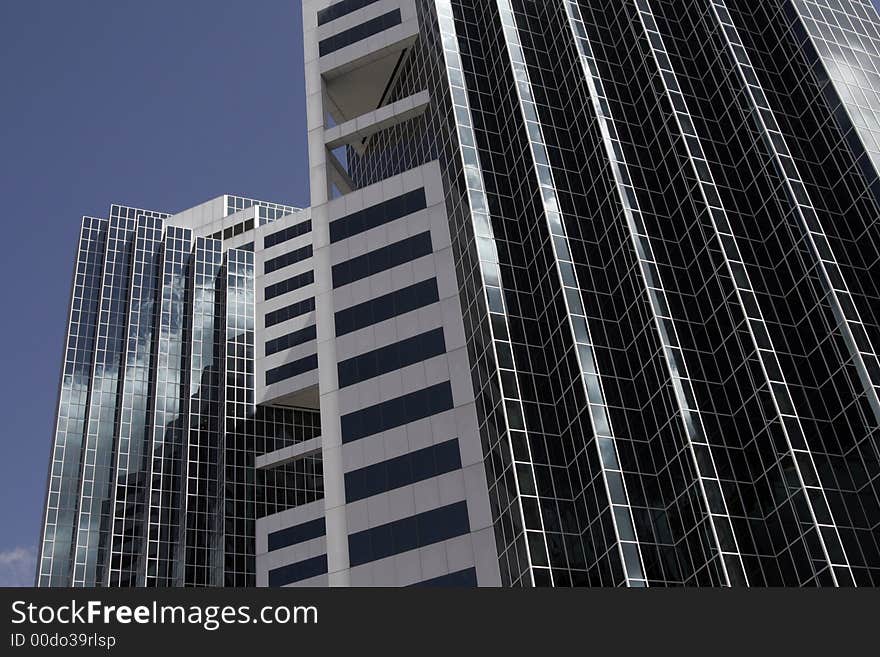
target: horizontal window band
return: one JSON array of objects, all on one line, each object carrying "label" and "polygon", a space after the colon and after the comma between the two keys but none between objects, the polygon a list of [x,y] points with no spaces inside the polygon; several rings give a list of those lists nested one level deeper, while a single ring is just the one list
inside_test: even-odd
[{"label": "horizontal window band", "polygon": [[254,219],[250,218],[243,222],[216,232],[209,236],[210,239],[227,240],[251,230],[254,228]]},{"label": "horizontal window band", "polygon": [[453,408],[453,397],[450,383],[446,381],[381,403],[361,410],[346,414],[341,417],[341,426],[342,442],[347,443],[437,414]]},{"label": "horizontal window band", "polygon": [[425,192],[423,188],[419,188],[388,200],[332,221],[329,226],[331,243],[337,242],[427,208]]},{"label": "horizontal window band", "polygon": [[267,286],[264,291],[264,299],[269,300],[281,295],[301,288],[314,282],[314,271],[309,271],[297,275],[275,284]]},{"label": "horizontal window band", "polygon": [[305,300],[289,305],[274,311],[270,312],[265,315],[265,325],[267,328],[299,316],[315,311],[315,298],[310,298]]},{"label": "horizontal window band", "polygon": [[348,536],[350,565],[353,567],[453,538],[468,533],[470,529],[466,502],[462,501],[356,533]]},{"label": "horizontal window band", "polygon": [[432,278],[412,285],[351,307],[335,312],[334,319],[336,336],[338,337],[440,301],[436,278]]},{"label": "horizontal window band", "polygon": [[400,8],[389,12],[319,41],[319,56],[324,56],[375,35],[402,23]]},{"label": "horizontal window band", "polygon": [[323,25],[378,1],[379,0],[343,0],[327,7],[317,12],[317,25]]},{"label": "horizontal window band", "polygon": [[475,568],[469,568],[419,582],[409,585],[411,587],[461,587],[474,588],[478,586]]},{"label": "horizontal window band", "polygon": [[318,356],[314,354],[266,371],[265,376],[266,385],[271,385],[318,368]]},{"label": "horizontal window band", "polygon": [[346,502],[350,503],[450,472],[461,469],[461,461],[458,439],[454,439],[411,452],[400,456],[349,472],[344,475]]},{"label": "horizontal window band", "polygon": [[275,232],[265,235],[263,240],[264,248],[268,248],[305,234],[312,230],[312,223],[310,219],[306,221],[296,224]]},{"label": "horizontal window band", "polygon": [[293,347],[316,339],[316,326],[312,325],[277,338],[270,340],[265,343],[265,357]]},{"label": "horizontal window band", "polygon": [[264,264],[264,274],[268,274],[283,268],[302,261],[312,257],[313,253],[312,245],[305,246],[287,253],[265,261]]},{"label": "horizontal window band", "polygon": [[377,349],[337,363],[339,388],[346,387],[440,355],[447,351],[442,327]]},{"label": "horizontal window band", "polygon": [[271,587],[279,587],[328,573],[327,558],[326,554],[270,570],[268,573],[268,585]]},{"label": "horizontal window band", "polygon": [[333,266],[332,271],[333,287],[337,288],[405,263],[431,254],[433,250],[430,234],[428,231],[419,234],[351,259]]},{"label": "horizontal window band", "polygon": [[295,526],[272,532],[267,536],[267,546],[269,552],[287,547],[326,535],[326,526],[325,519],[322,517]]}]

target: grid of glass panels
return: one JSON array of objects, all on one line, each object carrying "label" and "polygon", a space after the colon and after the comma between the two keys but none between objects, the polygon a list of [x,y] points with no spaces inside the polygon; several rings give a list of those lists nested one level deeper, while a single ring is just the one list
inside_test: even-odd
[{"label": "grid of glass panels", "polygon": [[191,310],[187,303],[192,252],[192,233],[189,229],[168,226],[164,240],[163,261],[157,331],[156,376],[153,394],[154,413],[148,503],[146,586],[171,586],[182,579],[183,556],[179,549],[182,543],[183,470],[185,461],[189,350],[188,339],[191,322]]},{"label": "grid of glass panels", "polygon": [[255,575],[255,557],[253,540],[255,528],[254,455],[249,423],[255,412],[254,393],[254,253],[233,249],[226,252],[225,291],[225,327],[224,438],[223,461],[224,482],[223,501],[225,526],[224,541],[224,586],[247,586],[253,584]]},{"label": "grid of glass panels", "polygon": [[[878,471],[878,457],[871,437],[876,431],[876,406],[862,364],[870,368],[872,359],[860,358],[841,316],[840,305],[854,304],[860,324],[851,324],[863,345],[876,345],[880,330],[878,323],[876,271],[878,199],[876,169],[837,89],[816,49],[816,39],[807,32],[795,3],[776,0],[755,7],[731,0],[725,3],[742,48],[733,64],[747,58],[755,75],[741,83],[751,98],[751,88],[758,85],[763,93],[760,103],[781,133],[766,148],[785,186],[785,202],[791,209],[789,227],[799,266],[790,268],[811,283],[809,293],[800,292],[808,301],[806,317],[793,320],[781,313],[785,324],[779,332],[780,357],[819,475],[823,496],[828,500],[833,522],[842,542],[850,569],[838,577],[847,583],[850,571],[859,585],[877,584],[878,546],[873,517],[877,504],[877,491],[871,483]],[[783,171],[775,154],[777,140],[791,158]],[[874,9],[859,5],[861,20],[878,21]],[[854,3],[832,3],[840,12],[856,12]],[[787,178],[798,180],[805,193],[795,196]],[[764,109],[754,121],[764,135]],[[773,310],[778,316],[786,307],[775,304]],[[805,204],[816,212],[801,215]],[[839,268],[825,265],[835,259]],[[815,246],[811,233],[816,233],[819,239]]]},{"label": "grid of glass panels", "polygon": [[149,455],[151,436],[152,407],[150,400],[154,331],[157,315],[159,284],[162,266],[163,224],[159,218],[140,217],[137,226],[126,332],[125,371],[118,429],[116,467],[114,481],[113,518],[109,586],[136,586],[145,566],[145,501],[149,487],[148,480],[150,466]]},{"label": "grid of glass panels", "polygon": [[[608,162],[606,140],[592,107],[592,97],[564,6],[515,2],[517,25],[532,84],[532,92],[568,242],[568,258],[575,266],[580,290],[570,289],[567,294],[580,293],[593,338],[595,353],[622,476],[608,478],[615,500],[626,486],[647,581],[652,585],[718,583],[711,531],[706,531],[705,508],[695,475],[662,346],[656,332],[653,310],[640,271],[639,259],[621,206],[620,193]],[[619,584],[625,580],[608,572],[608,559],[595,560],[594,554],[611,540],[613,564],[618,560],[614,532],[599,532],[609,526],[610,514],[602,505],[608,494],[595,488],[592,478],[602,474],[591,429],[591,417],[575,409],[589,408],[589,398],[578,399],[581,365],[566,344],[555,336],[546,341],[548,362],[569,364],[548,369],[549,383],[572,396],[571,402],[553,404],[563,394],[555,390],[542,405],[554,408],[561,434],[546,438],[555,491],[545,486],[546,504],[554,504],[562,511],[572,507],[579,513],[579,524],[564,525],[565,553],[557,557],[560,582],[569,574],[574,585]],[[641,90],[649,86],[639,77],[648,70],[630,38],[626,14],[605,6],[607,16],[591,5],[592,31],[601,35],[600,52],[614,57],[615,76],[637,82],[615,88]],[[534,291],[536,308],[543,308],[561,296],[542,284]],[[559,300],[554,312],[547,312],[548,323],[564,326],[568,312]],[[520,223],[527,226],[535,210],[525,206]],[[638,110],[633,116],[658,117],[657,110]],[[574,500],[567,500],[566,478],[572,482]],[[555,259],[547,232],[545,252]],[[578,553],[578,530],[585,558]],[[522,183],[510,182],[505,185],[522,190]],[[512,215],[523,201],[515,197]],[[523,126],[520,141],[528,147]],[[502,143],[515,141],[504,134]]]},{"label": "grid of glass panels", "polygon": [[[605,528],[591,492],[569,501],[565,479],[601,471],[598,463],[563,462],[572,437],[587,433],[574,421],[564,375],[570,370],[564,340],[543,331],[564,317],[551,284],[560,248],[540,245],[544,195],[522,166],[548,163],[581,294],[599,295],[583,304],[595,332],[612,427],[624,436],[617,449],[645,567],[650,584],[834,584],[829,559],[838,569],[837,583],[851,583],[852,557],[867,565],[878,552],[868,520],[878,505],[872,480],[876,462],[868,447],[874,412],[867,405],[876,331],[874,291],[876,180],[820,72],[789,0],[736,4],[740,46],[710,0],[533,3],[508,0],[516,21],[507,21],[490,3],[450,2],[458,50],[465,103],[457,102],[436,66],[443,37],[432,3],[418,3],[423,35],[403,63],[388,100],[428,88],[436,103],[423,116],[373,136],[363,153],[346,153],[356,188],[438,157],[443,173],[482,436],[493,434],[491,374],[494,363],[479,307],[482,298],[471,212],[461,204],[469,188],[459,151],[475,147],[499,262],[501,297],[517,368],[511,368],[529,430],[512,445],[532,463],[555,584],[583,578],[571,565],[578,549],[568,533],[561,551],[554,512],[591,508],[583,523]],[[755,76],[776,81],[775,104],[756,106],[751,93]],[[515,25],[528,75],[517,76],[504,34]],[[557,422],[530,398],[544,383],[557,395]],[[484,445],[490,486],[506,466],[491,438]],[[787,145],[797,166],[780,159],[770,132],[798,134]],[[821,230],[806,228],[799,213],[811,204],[822,219]],[[474,141],[460,140],[458,105],[466,108]],[[503,553],[511,523],[496,521],[496,538]],[[856,3],[860,22],[877,20],[864,3]],[[768,131],[769,111],[785,125]],[[497,487],[490,496],[496,518],[500,518]],[[861,349],[844,334],[862,331]],[[747,49],[754,73],[739,66]],[[509,582],[510,559],[502,559],[502,577]],[[540,372],[542,359],[563,365]],[[530,503],[526,523],[539,522]],[[788,179],[805,181],[799,192]],[[832,161],[841,175],[826,173]],[[529,92],[535,108],[521,100]],[[524,109],[511,110],[511,98]]]},{"label": "grid of glass panels", "polygon": [[57,420],[49,467],[46,505],[37,583],[40,586],[65,586],[70,584],[70,558],[79,492],[78,485],[81,453],[85,436],[96,334],[108,221],[84,216],[81,226],[74,270],[74,277],[59,395]]},{"label": "grid of glass panels", "polygon": [[[526,429],[523,408],[513,376],[503,377],[501,370],[490,367],[488,373],[496,397],[503,400],[496,408],[484,412],[494,426],[484,449],[488,460],[497,455],[490,478],[490,496],[496,521],[496,538],[503,579],[510,585],[552,584],[552,570],[536,567],[549,565],[546,542],[539,522],[534,533],[526,534],[522,497],[523,491],[535,490],[535,475],[528,448],[523,450],[515,465],[512,441],[522,438],[521,433]],[[487,338],[486,348],[492,363],[516,369],[504,305],[498,256],[475,138],[452,4],[451,0],[435,0],[436,18],[450,95],[464,176],[463,198],[467,200],[465,211],[469,216],[477,257],[474,272],[481,276],[478,289],[484,294],[477,303],[488,311]],[[498,483],[499,478],[506,480],[503,488]]]},{"label": "grid of glass panels", "polygon": [[[256,517],[263,517],[318,500],[323,498],[322,456],[318,453],[274,468],[257,470],[256,479]],[[258,406],[252,423],[255,455],[263,454],[318,437],[321,432],[319,412],[311,409],[270,406]]]},{"label": "grid of glass panels", "polygon": [[[799,403],[806,383],[792,366],[793,351],[814,349],[798,340],[830,342],[833,329],[822,316],[826,311],[811,299],[821,285],[801,230],[790,188],[767,141],[762,122],[735,58],[726,54],[737,32],[718,22],[715,12],[672,11],[664,5],[652,4],[655,24],[649,31],[675,122],[697,190],[713,210],[708,216],[709,244],[717,239],[723,267],[736,292],[732,306],[746,317],[751,352],[757,356],[751,382],[763,404],[764,427],[739,424],[743,442],[738,448],[750,460],[738,465],[740,479],[755,477],[757,497],[740,482],[725,483],[725,500],[742,512],[743,504],[734,490],[762,506],[766,528],[757,534],[736,519],[737,538],[749,545],[749,577],[760,583],[764,578],[802,584],[835,583],[835,576],[828,568],[828,559],[838,556],[837,530],[823,531],[831,545],[827,557],[817,524],[824,525],[824,494],[814,484],[825,449],[810,443],[813,419],[803,415],[805,407]],[[674,75],[675,68],[705,71],[701,76]],[[691,46],[694,42],[719,44],[711,51]],[[782,479],[773,485],[774,495],[765,494],[766,480]],[[767,529],[773,542],[779,541],[774,549],[765,545]],[[696,41],[686,42],[676,36],[691,33]],[[844,565],[841,583],[852,582]],[[809,380],[821,376],[815,362]],[[749,16],[747,25],[759,25]],[[705,195],[707,180],[713,185]]]},{"label": "grid of glass panels", "polygon": [[223,369],[221,336],[223,328],[222,303],[224,282],[221,275],[223,262],[222,243],[217,240],[198,237],[195,242],[193,265],[191,269],[192,327],[190,334],[190,362],[187,423],[186,432],[188,439],[185,458],[184,541],[184,586],[218,586],[222,584],[222,535],[221,474],[219,468],[221,453],[221,374]]},{"label": "grid of glass panels", "polygon": [[[874,161],[875,175],[880,166],[880,39],[876,10],[852,0],[809,2],[798,0],[803,19],[814,45],[823,56],[829,76],[835,82],[838,95],[849,111],[849,119],[860,133],[862,143]],[[768,144],[785,176],[805,231],[819,265],[819,271],[845,338],[864,384],[876,418],[880,423],[880,362],[867,332],[858,306],[853,300],[843,272],[810,196],[773,114],[727,8],[723,2],[712,2],[713,8],[728,33],[734,57],[759,111],[757,115],[767,135]]]},{"label": "grid of glass panels", "polygon": [[[165,214],[113,205],[110,220],[84,219],[76,265],[65,367],[62,375],[58,427],[48,485],[46,519],[39,577],[40,585],[210,586],[233,582],[254,584],[254,519],[321,498],[323,494],[321,456],[313,455],[281,467],[256,472],[254,456],[320,435],[320,423],[317,410],[253,407],[253,252],[235,250],[226,264],[221,241],[199,237],[194,246],[189,229],[162,226]],[[226,514],[231,508],[230,531],[226,532]]]},{"label": "grid of glass panels", "polygon": [[876,169],[880,170],[880,24],[878,20],[876,7],[868,0],[791,0],[799,13],[807,30],[825,65],[826,71],[847,109],[849,119],[859,132],[862,142],[870,155]]},{"label": "grid of glass panels", "polygon": [[[529,231],[534,225],[535,206],[518,206],[520,199],[511,200],[508,184],[515,189],[519,181],[502,181],[501,147],[480,155],[484,181],[489,180],[494,190],[487,195],[483,209],[491,221],[495,244],[504,245],[504,262],[498,262],[494,308],[504,309],[507,298],[520,315],[513,324],[508,309],[504,337],[499,343],[490,339],[492,330],[501,330],[495,313],[490,314],[483,289],[480,257],[482,241],[474,238],[473,219],[468,202],[468,179],[462,170],[457,104],[472,102],[469,109],[473,121],[463,143],[476,149],[478,139],[507,144],[508,134],[496,135],[493,128],[517,124],[491,106],[496,97],[509,98],[509,87],[496,88],[475,81],[488,80],[493,85],[503,68],[503,55],[484,48],[486,42],[499,43],[486,31],[483,14],[491,3],[452,3],[458,41],[469,45],[459,52],[466,62],[457,74],[453,73],[453,94],[450,96],[446,59],[441,55],[442,38],[430,3],[418,6],[423,34],[402,66],[399,81],[389,92],[389,100],[420,91],[426,84],[438,103],[421,117],[374,137],[363,157],[349,157],[357,187],[439,157],[447,189],[447,203],[503,581],[512,584],[624,581],[607,495],[586,479],[583,501],[572,500],[566,464],[555,462],[566,458],[583,461],[583,472],[599,472],[598,453],[582,431],[591,419],[584,417],[577,397],[585,395],[572,345],[566,347],[552,327],[546,335],[534,336],[534,320],[520,311],[526,304],[548,304],[551,312],[558,312],[559,291],[528,301],[532,285],[543,287],[545,279],[531,281],[527,271],[543,273],[555,270],[554,260],[542,251],[540,263],[522,248],[521,238],[512,236],[513,218]],[[505,372],[505,386],[524,389],[529,396],[527,424],[524,410],[520,428],[508,435],[502,432],[507,421],[499,417],[502,409],[496,355],[491,348],[497,344]],[[605,505],[605,511],[591,518],[592,526],[586,532],[575,528],[577,504],[590,504],[590,499]],[[531,496],[539,491],[540,504],[530,497],[523,517],[518,501],[512,457]],[[529,567],[522,522],[535,532],[537,570]],[[569,382],[557,390],[556,379],[533,371],[553,362]],[[555,427],[557,410],[566,424],[566,438],[562,442],[552,429],[542,427],[543,421],[535,412],[548,416],[545,427]],[[551,512],[554,525],[545,542],[540,530],[543,511]],[[498,202],[511,204],[509,215],[497,215],[487,210]],[[590,543],[589,568],[593,569],[588,577],[582,541]],[[542,342],[549,339],[557,350],[544,358]],[[573,444],[584,440],[589,446],[575,457]],[[532,447],[543,463],[533,468]],[[485,135],[474,139],[474,129]],[[511,158],[520,157],[512,147]],[[606,557],[614,547],[613,560]]]},{"label": "grid of glass panels", "polygon": [[[638,13],[659,68],[665,91],[670,100],[678,126],[685,138],[685,144],[699,183],[698,188],[708,208],[713,227],[719,238],[726,265],[735,284],[739,302],[746,312],[751,338],[761,358],[762,366],[770,384],[771,398],[778,414],[783,420],[782,429],[792,455],[792,466],[802,487],[806,475],[808,482],[816,479],[815,465],[805,443],[799,419],[795,413],[787,386],[748,272],[745,266],[725,210],[722,204],[693,122],[687,108],[688,104],[680,89],[661,35],[648,0],[637,0]],[[818,542],[809,543],[818,550],[813,556],[814,562],[829,556],[826,542],[829,538],[839,544],[839,537],[833,527],[829,527],[831,532],[817,532]],[[813,507],[815,500],[805,497],[808,512],[815,524],[816,513]],[[803,449],[793,452],[795,443]]]},{"label": "grid of glass panels", "polygon": [[273,222],[282,217],[288,215],[301,211],[300,208],[236,196],[226,195],[226,214],[230,215],[253,206],[257,206],[258,225],[260,226]]},{"label": "grid of glass panels", "polygon": [[[817,272],[827,292],[842,332],[863,380],[876,417],[880,421],[880,400],[877,395],[877,388],[880,384],[880,363],[864,329],[859,313],[851,298],[839,265],[823,229],[819,218],[775,118],[737,30],[723,0],[713,0],[711,4],[716,18],[721,24],[727,37],[733,60],[758,111],[753,114],[764,132],[766,145],[787,185],[787,190],[809,244],[818,264]],[[808,498],[811,502],[834,575],[835,582],[846,585],[855,583],[838,530],[831,513],[812,454],[808,449],[796,449],[794,453],[795,461],[800,464]],[[772,387],[778,383],[770,377]],[[772,362],[768,374],[774,371]]]},{"label": "grid of glass panels", "polygon": [[[608,477],[622,477],[615,441],[608,414],[598,360],[595,355],[591,331],[580,293],[581,287],[572,259],[571,250],[563,223],[552,170],[532,89],[532,85],[512,6],[508,0],[496,0],[508,54],[516,83],[518,101],[529,138],[532,160],[539,186],[543,213],[551,239],[556,272],[564,289],[566,324],[576,344],[579,363],[588,402],[592,427],[605,481],[606,494],[611,498]],[[631,511],[625,485],[621,482],[619,499],[612,498],[612,521],[628,585],[645,587],[646,583],[640,547],[636,539]]]},{"label": "grid of glass panels", "polygon": [[[642,279],[647,291],[658,334],[664,347],[665,360],[679,407],[678,413],[688,440],[688,449],[698,475],[703,505],[711,514],[712,532],[716,545],[721,537],[729,538],[730,543],[722,565],[727,583],[747,583],[725,501],[720,492],[717,470],[712,459],[710,446],[705,440],[705,429],[698,409],[674,322],[667,316],[670,307],[641,213],[637,193],[633,187],[623,149],[616,131],[612,109],[606,97],[587,29],[578,4],[568,0],[565,7],[569,26],[576,41],[595,113],[600,124],[606,152],[619,194],[623,212],[639,263]],[[714,502],[714,508],[710,508],[709,499]]]},{"label": "grid of glass panels", "polygon": [[137,220],[126,212],[115,213],[111,212],[106,247],[90,399],[88,425],[82,460],[73,576],[71,584],[75,586],[93,586],[104,581],[107,554],[109,550],[110,526],[112,521],[111,488],[116,423],[124,365],[122,355],[124,351],[131,262]]}]

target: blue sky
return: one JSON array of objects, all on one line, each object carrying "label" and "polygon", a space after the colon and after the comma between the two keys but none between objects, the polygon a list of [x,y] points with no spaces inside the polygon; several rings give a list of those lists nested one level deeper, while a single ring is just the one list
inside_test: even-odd
[{"label": "blue sky", "polygon": [[300,5],[299,0],[1,0],[0,7],[0,197],[4,216],[0,276],[4,318],[0,323],[0,410],[0,584],[30,583],[39,528],[78,224],[82,215],[106,216],[110,202],[173,212],[225,193],[308,206]]}]

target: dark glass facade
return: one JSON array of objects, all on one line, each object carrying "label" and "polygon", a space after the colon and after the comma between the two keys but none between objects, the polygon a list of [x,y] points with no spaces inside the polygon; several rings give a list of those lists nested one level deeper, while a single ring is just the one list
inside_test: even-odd
[{"label": "dark glass facade", "polygon": [[255,256],[251,250],[226,248],[218,238],[194,237],[191,229],[167,224],[167,214],[113,205],[108,219],[83,218],[76,263],[56,428],[49,474],[45,521],[37,583],[41,586],[246,586],[255,584],[255,519],[321,499],[323,490],[320,452],[279,467],[256,469],[256,457],[321,435],[318,411],[254,403]]},{"label": "dark glass facade", "polygon": [[348,148],[345,159],[356,189],[438,159],[442,168],[502,577],[507,585],[597,586],[870,585],[880,584],[880,452],[877,447],[880,319],[877,145],[880,80],[880,22],[870,2],[857,0],[578,0],[418,0],[419,37],[400,65],[388,103],[427,89],[433,102],[423,115],[375,135],[365,148]]}]

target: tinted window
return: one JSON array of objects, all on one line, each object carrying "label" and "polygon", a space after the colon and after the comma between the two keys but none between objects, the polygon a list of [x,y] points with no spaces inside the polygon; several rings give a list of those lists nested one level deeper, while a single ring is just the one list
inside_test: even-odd
[{"label": "tinted window", "polygon": [[452,391],[448,381],[404,395],[341,417],[342,442],[347,443],[451,409],[453,405]]},{"label": "tinted window", "polygon": [[341,388],[414,364],[445,353],[446,347],[442,327],[366,353],[338,363],[338,383]]},{"label": "tinted window", "polygon": [[312,256],[312,246],[308,245],[300,248],[274,258],[264,261],[264,273],[267,274],[309,258]]},{"label": "tinted window", "polygon": [[312,271],[308,271],[272,285],[267,286],[264,291],[264,299],[268,300],[281,295],[298,289],[314,282],[314,275]]},{"label": "tinted window", "polygon": [[399,8],[395,10],[338,33],[319,42],[319,55],[324,56],[359,41],[367,38],[401,23],[401,14]]},{"label": "tinted window", "polygon": [[269,341],[265,342],[265,355],[268,356],[278,352],[298,345],[316,339],[316,326],[310,326]]},{"label": "tinted window", "polygon": [[335,328],[337,337],[431,304],[439,301],[439,294],[436,279],[430,279],[345,309],[335,312]]},{"label": "tinted window", "polygon": [[315,299],[311,298],[290,305],[268,313],[265,316],[265,326],[269,327],[315,310]]},{"label": "tinted window", "polygon": [[324,517],[281,530],[273,532],[268,535],[268,551],[273,551],[322,536],[326,535],[326,526]]},{"label": "tinted window", "polygon": [[350,535],[349,539],[349,557],[351,566],[355,566],[449,539],[466,533],[470,530],[466,502],[463,501]]},{"label": "tinted window", "polygon": [[326,554],[316,557],[271,570],[268,572],[268,583],[270,587],[277,587],[289,584],[327,573],[327,559]]},{"label": "tinted window", "polygon": [[264,247],[268,248],[284,242],[311,231],[312,228],[311,219],[304,222],[290,226],[282,230],[265,235],[264,240]]},{"label": "tinted window", "polygon": [[278,382],[298,375],[311,370],[317,369],[318,365],[317,355],[311,355],[283,365],[273,369],[267,370],[265,375],[266,385],[271,385]]},{"label": "tinted window", "polygon": [[421,210],[426,207],[426,201],[424,189],[417,189],[373,206],[364,209],[331,222],[329,227],[331,243],[347,238]]},{"label": "tinted window", "polygon": [[317,24],[320,26],[378,1],[379,0],[343,0],[317,12]]},{"label": "tinted window", "polygon": [[[209,236],[210,239],[228,239],[253,229],[254,225],[254,220],[251,218],[241,223],[228,227],[224,230],[218,231]],[[244,247],[235,247],[239,249]]]},{"label": "tinted window", "polygon": [[366,467],[345,474],[345,490],[347,503],[349,503],[449,472],[460,469],[461,465],[458,439],[453,439]]},{"label": "tinted window", "polygon": [[344,285],[432,253],[432,244],[429,231],[420,234],[395,243],[333,266],[332,270],[333,284],[334,288]]},{"label": "tinted window", "polygon": [[410,585],[414,587],[477,587],[477,578],[475,568],[469,568],[441,576]]}]

